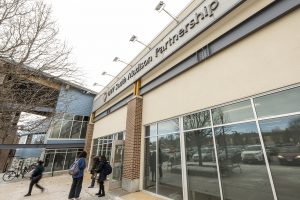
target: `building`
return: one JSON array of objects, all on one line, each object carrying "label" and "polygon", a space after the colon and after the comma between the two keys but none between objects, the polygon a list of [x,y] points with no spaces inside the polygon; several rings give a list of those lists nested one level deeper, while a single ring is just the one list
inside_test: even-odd
[{"label": "building", "polygon": [[[6,60],[0,60],[0,102],[0,166],[0,170],[4,171],[11,166],[12,161],[16,165],[30,164],[38,159],[45,159],[45,171],[50,172],[68,169],[72,162],[74,162],[77,153],[83,151],[89,126],[89,120],[92,109],[93,100],[96,94],[95,92],[76,84],[70,82],[33,69],[25,66],[21,67],[14,64]],[[34,121],[33,120],[30,131],[24,131],[23,137],[19,138],[18,131],[21,113],[29,113],[44,116],[46,120]],[[42,136],[43,140],[36,140]]]},{"label": "building", "polygon": [[235,200],[272,199],[298,200],[300,153],[300,30],[299,21],[300,17],[299,0],[276,1],[272,0],[249,1],[235,0],[194,0],[177,17],[178,23],[173,20],[149,45],[152,49],[145,48],[106,88],[98,94],[94,100],[93,113],[94,128],[91,155],[101,154],[109,157],[114,170],[110,179],[110,188],[119,187],[131,192],[141,190],[172,199],[210,200],[229,199]]}]

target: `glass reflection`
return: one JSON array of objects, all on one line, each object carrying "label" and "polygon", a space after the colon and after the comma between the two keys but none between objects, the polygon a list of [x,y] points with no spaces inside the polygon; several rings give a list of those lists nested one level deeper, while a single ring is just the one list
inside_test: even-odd
[{"label": "glass reflection", "polygon": [[64,170],[66,170],[70,168],[72,164],[75,160],[76,159],[77,149],[69,149],[66,155],[65,165],[64,166]]},{"label": "glass reflection", "polygon": [[184,130],[196,129],[198,128],[209,127],[210,125],[210,116],[209,111],[203,111],[205,112],[196,113],[189,115],[183,117],[183,126]]},{"label": "glass reflection", "polygon": [[252,200],[256,199],[273,200],[273,197],[262,151],[257,129],[256,124],[251,122],[252,123],[246,123],[229,126],[225,126],[213,129],[215,130],[216,140],[218,148],[218,158],[223,190],[224,198],[232,200]]},{"label": "glass reflection", "polygon": [[58,138],[59,136],[60,131],[61,127],[61,121],[54,121],[52,130],[51,135],[50,137],[53,138]]},{"label": "glass reflection", "polygon": [[63,124],[61,129],[60,138],[68,138],[70,137],[70,133],[72,125],[72,121],[63,121]]},{"label": "glass reflection", "polygon": [[151,136],[156,136],[157,134],[156,128],[156,124],[152,124],[154,125],[146,126],[146,138],[148,136],[153,137]]},{"label": "glass reflection", "polygon": [[300,172],[299,174],[300,160],[300,115],[293,116],[266,120],[264,120],[259,122],[263,137],[266,146],[266,150],[270,158],[270,166],[277,195],[279,199],[290,200],[298,200],[299,198]]},{"label": "glass reflection", "polygon": [[213,109],[212,112],[213,117],[213,121],[214,125],[224,124],[229,123],[248,120],[254,119],[254,115],[252,109],[251,103],[250,100],[246,100],[248,101],[245,101],[237,103],[222,107]]},{"label": "glass reflection", "polygon": [[174,134],[170,134],[163,136],[159,136],[158,139],[159,144],[158,149],[158,164],[156,170],[158,172],[157,179],[159,180],[157,184],[157,193],[170,198],[180,200],[178,199],[183,199],[182,192],[182,176],[181,163],[180,140],[179,133]]},{"label": "glass reflection", "polygon": [[295,88],[283,91],[268,95],[257,98],[254,99],[254,103],[256,108],[256,110],[258,117],[264,117],[268,116],[277,115],[295,112],[299,112],[300,110],[300,87],[296,88]]},{"label": "glass reflection", "polygon": [[53,171],[58,171],[63,169],[65,158],[65,153],[56,153],[55,156],[53,167]]},{"label": "glass reflection", "polygon": [[178,132],[179,130],[179,120],[177,119],[173,119],[171,120],[160,122],[158,124],[158,133],[159,135],[171,133]]},{"label": "glass reflection", "polygon": [[50,153],[52,154],[45,154],[44,163],[45,172],[50,172],[52,169],[53,161],[54,157],[54,153]]},{"label": "glass reflection", "polygon": [[219,200],[220,196],[218,180],[217,173],[214,148],[213,143],[212,133],[211,129],[205,129],[185,133],[186,151],[187,177],[188,185],[189,199],[194,200]]},{"label": "glass reflection", "polygon": [[70,138],[79,138],[80,134],[81,126],[81,122],[74,121],[73,124],[71,132]]},{"label": "glass reflection", "polygon": [[144,189],[152,192],[156,192],[156,151],[157,137],[151,137],[145,139],[145,159],[144,178]]}]

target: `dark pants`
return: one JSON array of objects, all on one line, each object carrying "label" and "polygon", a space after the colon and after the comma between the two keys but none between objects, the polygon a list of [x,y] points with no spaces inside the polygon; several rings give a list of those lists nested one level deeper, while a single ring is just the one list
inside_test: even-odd
[{"label": "dark pants", "polygon": [[92,179],[91,184],[91,185],[89,186],[94,187],[96,179],[97,174],[92,174],[91,179]]},{"label": "dark pants", "polygon": [[105,195],[104,185],[104,181],[99,181],[99,193],[98,191],[99,195]]},{"label": "dark pants", "polygon": [[45,189],[43,187],[38,184],[38,183],[42,177],[43,176],[39,176],[37,177],[33,177],[30,183],[29,188],[28,194],[31,194],[33,186],[35,185],[36,187],[42,190]]},{"label": "dark pants", "polygon": [[69,199],[74,198],[78,198],[80,194],[82,187],[83,177],[78,177],[80,178],[73,178],[73,182],[72,183],[70,192],[68,197]]}]

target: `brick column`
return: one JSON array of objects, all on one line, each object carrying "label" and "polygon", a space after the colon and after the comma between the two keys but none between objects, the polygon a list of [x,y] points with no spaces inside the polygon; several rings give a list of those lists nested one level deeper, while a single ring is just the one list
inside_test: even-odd
[{"label": "brick column", "polygon": [[122,184],[122,188],[130,192],[134,192],[139,190],[140,166],[141,142],[141,138],[142,116],[142,97],[137,96],[129,102],[128,101],[127,110],[126,133],[125,145],[124,150],[123,171]]},{"label": "brick column", "polygon": [[91,157],[90,156],[91,147],[93,135],[94,125],[95,124],[89,123],[87,127],[86,135],[85,144],[84,150],[87,152],[87,158]]}]

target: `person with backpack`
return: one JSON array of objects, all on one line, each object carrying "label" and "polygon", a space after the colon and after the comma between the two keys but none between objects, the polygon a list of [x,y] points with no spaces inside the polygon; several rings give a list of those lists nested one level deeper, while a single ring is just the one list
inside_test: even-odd
[{"label": "person with backpack", "polygon": [[105,196],[104,182],[106,179],[108,174],[109,175],[112,171],[112,169],[110,165],[107,161],[106,157],[103,154],[100,158],[100,162],[97,171],[97,173],[101,173],[99,175],[98,183],[99,181],[99,192],[95,194],[99,196],[97,197],[101,197]]},{"label": "person with backpack", "polygon": [[84,170],[86,167],[86,163],[85,158],[87,157],[87,153],[86,151],[82,151],[84,152],[80,153],[78,158],[71,166],[69,170],[69,172],[72,176],[73,179],[71,187],[68,198],[71,199],[76,198],[74,199],[79,199],[80,193],[82,188],[82,184],[83,180]]},{"label": "person with backpack", "polygon": [[39,162],[38,160],[38,164],[32,173],[30,180],[31,178],[31,180],[28,193],[24,197],[31,196],[31,193],[33,186],[34,185],[40,189],[41,189],[42,193],[44,190],[44,188],[37,183],[41,180],[43,171],[44,171],[44,167],[43,164],[44,162],[40,160]]}]

